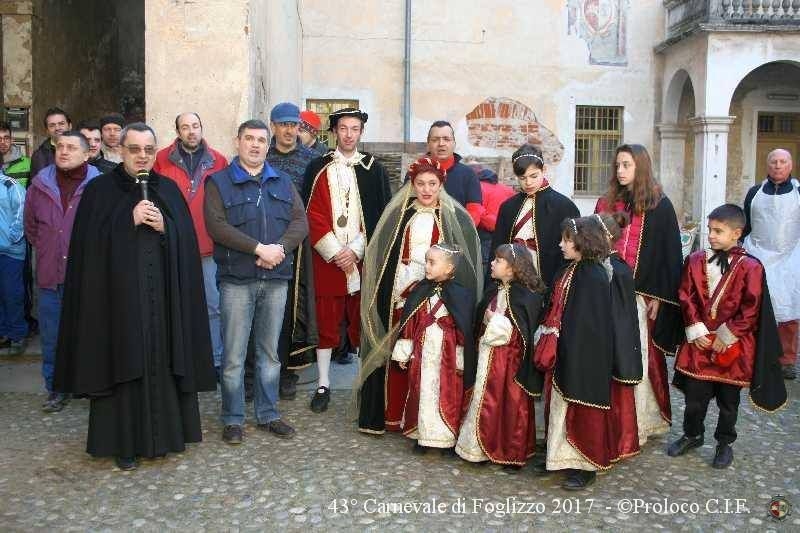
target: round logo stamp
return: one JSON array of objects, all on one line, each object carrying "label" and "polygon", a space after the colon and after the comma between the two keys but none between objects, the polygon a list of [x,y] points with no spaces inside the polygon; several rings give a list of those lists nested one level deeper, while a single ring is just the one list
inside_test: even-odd
[{"label": "round logo stamp", "polygon": [[776,521],[783,521],[791,514],[792,506],[786,497],[782,495],[779,495],[772,497],[768,507],[770,518]]}]

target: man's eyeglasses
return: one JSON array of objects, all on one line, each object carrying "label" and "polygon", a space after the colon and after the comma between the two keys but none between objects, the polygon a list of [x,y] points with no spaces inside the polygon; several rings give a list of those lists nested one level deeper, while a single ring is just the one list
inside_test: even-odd
[{"label": "man's eyeglasses", "polygon": [[429,142],[436,144],[441,143],[439,142],[449,143],[454,141],[454,137],[442,136],[440,137],[431,137],[429,138]]},{"label": "man's eyeglasses", "polygon": [[156,146],[146,146],[142,147],[137,145],[125,145],[124,147],[128,152],[129,154],[133,155],[137,155],[143,153],[149,156],[153,156],[156,152]]}]

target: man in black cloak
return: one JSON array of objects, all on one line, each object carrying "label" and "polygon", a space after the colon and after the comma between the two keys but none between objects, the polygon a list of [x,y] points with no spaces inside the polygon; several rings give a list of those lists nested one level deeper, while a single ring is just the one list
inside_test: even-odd
[{"label": "man in black cloak", "polygon": [[185,443],[202,441],[197,392],[216,389],[199,251],[187,205],[175,183],[152,172],[157,145],[153,130],[144,123],[133,123],[122,131],[123,162],[110,172],[96,178],[86,189],[74,223],[65,282],[54,382],[55,390],[91,398],[86,452],[96,457],[114,456],[119,469],[127,470],[137,468],[137,457],[156,457],[185,450]]}]

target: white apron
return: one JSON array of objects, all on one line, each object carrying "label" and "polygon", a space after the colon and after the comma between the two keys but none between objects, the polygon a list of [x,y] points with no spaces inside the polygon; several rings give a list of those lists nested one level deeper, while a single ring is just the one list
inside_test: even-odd
[{"label": "white apron", "polygon": [[744,240],[745,249],[760,260],[765,268],[768,286],[776,319],[780,323],[800,318],[800,196],[797,179],[792,179],[793,189],[791,193],[779,195],[768,195],[763,192],[763,186],[758,189],[751,203],[750,214],[752,232]]}]

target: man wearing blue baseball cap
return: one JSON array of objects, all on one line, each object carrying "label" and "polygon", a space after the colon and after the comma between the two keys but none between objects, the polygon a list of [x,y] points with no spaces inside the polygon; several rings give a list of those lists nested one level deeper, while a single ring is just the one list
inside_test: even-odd
[{"label": "man wearing blue baseball cap", "polygon": [[[281,399],[293,399],[296,395],[296,384],[299,376],[293,370],[308,366],[316,341],[316,326],[313,316],[297,316],[309,307],[313,307],[314,295],[307,290],[313,290],[312,283],[305,283],[305,275],[310,272],[310,265],[308,269],[301,269],[300,275],[304,278],[298,285],[298,291],[291,290],[287,303],[283,328],[280,335],[278,351],[282,362],[279,392]],[[300,110],[297,105],[289,102],[283,102],[274,106],[270,114],[270,125],[272,136],[266,159],[270,166],[279,173],[291,179],[301,195],[304,187],[304,175],[309,162],[318,155],[303,144],[299,136]],[[307,250],[306,257],[311,253]]]}]

